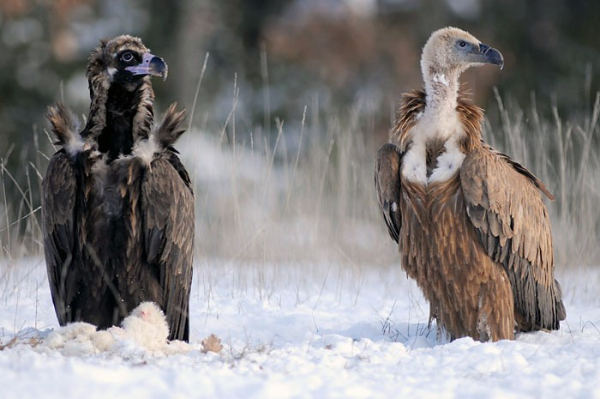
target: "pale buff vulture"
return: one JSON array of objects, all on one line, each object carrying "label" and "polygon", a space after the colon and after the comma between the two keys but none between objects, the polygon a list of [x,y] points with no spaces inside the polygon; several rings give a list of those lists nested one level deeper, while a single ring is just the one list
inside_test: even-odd
[{"label": "pale buff vulture", "polygon": [[444,28],[433,33],[423,49],[421,67],[426,91],[414,91],[403,95],[393,135],[393,143],[383,145],[378,153],[375,174],[375,182],[380,206],[391,237],[398,243],[403,270],[416,281],[430,305],[430,317],[451,339],[468,336],[481,341],[507,339],[513,339],[515,331],[548,330],[559,328],[559,322],[566,317],[559,284],[554,279],[553,247],[549,217],[542,195],[554,199],[542,182],[524,167],[485,143],[482,138],[483,111],[468,101],[459,89],[459,75],[469,67],[487,64],[504,65],[501,53],[482,43],[467,32],[454,28]]}]

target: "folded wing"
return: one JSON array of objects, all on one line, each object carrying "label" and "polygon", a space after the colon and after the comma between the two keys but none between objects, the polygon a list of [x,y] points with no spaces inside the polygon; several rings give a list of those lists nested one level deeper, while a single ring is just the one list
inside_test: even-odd
[{"label": "folded wing", "polygon": [[558,329],[560,320],[566,318],[566,312],[561,299],[561,290],[553,275],[553,249],[550,222],[547,210],[542,198],[542,192],[553,199],[541,181],[518,163],[485,145],[480,149],[473,151],[465,158],[460,172],[461,184],[469,218],[477,232],[481,243],[489,256],[495,261],[503,265],[512,285],[517,321],[521,330],[544,329]]}]

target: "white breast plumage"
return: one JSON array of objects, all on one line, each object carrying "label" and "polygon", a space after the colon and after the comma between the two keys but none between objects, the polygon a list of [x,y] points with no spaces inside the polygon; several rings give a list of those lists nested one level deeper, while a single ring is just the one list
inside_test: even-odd
[{"label": "white breast plumage", "polygon": [[[426,186],[430,183],[446,181],[454,176],[459,170],[466,155],[460,149],[459,141],[465,133],[462,125],[455,110],[453,110],[444,117],[440,119],[439,114],[435,114],[436,117],[430,117],[431,113],[426,113],[413,128],[413,132],[411,144],[403,159],[402,174],[408,181],[422,184]],[[427,176],[427,144],[437,140],[443,140],[445,151],[437,157],[436,165],[431,174]]]}]

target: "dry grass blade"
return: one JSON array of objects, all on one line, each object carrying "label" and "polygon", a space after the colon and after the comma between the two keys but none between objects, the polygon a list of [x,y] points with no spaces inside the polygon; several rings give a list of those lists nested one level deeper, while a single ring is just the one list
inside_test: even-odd
[{"label": "dry grass blade", "polygon": [[15,336],[12,338],[5,344],[0,345],[0,351],[2,351],[6,349],[9,349],[17,345],[18,341],[18,338],[19,337]]}]

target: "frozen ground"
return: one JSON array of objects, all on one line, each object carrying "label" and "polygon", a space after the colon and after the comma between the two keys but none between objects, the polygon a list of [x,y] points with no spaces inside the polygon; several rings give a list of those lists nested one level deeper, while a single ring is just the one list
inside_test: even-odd
[{"label": "frozen ground", "polygon": [[[523,334],[516,341],[481,344],[470,339],[460,339],[450,343],[438,340],[435,333],[427,328],[427,306],[417,289],[398,268],[360,268],[349,265],[285,265],[214,262],[199,262],[196,267],[191,306],[192,312],[191,353],[169,355],[128,347],[114,353],[65,352],[44,347],[44,339],[57,324],[52,307],[43,264],[40,260],[26,260],[16,264],[0,264],[0,342],[5,345],[0,352],[0,398],[261,398],[548,398],[600,398],[600,272],[584,268],[559,275],[565,293],[568,316],[558,332]],[[201,353],[201,340],[213,333],[221,339],[224,348],[218,353]]]}]

